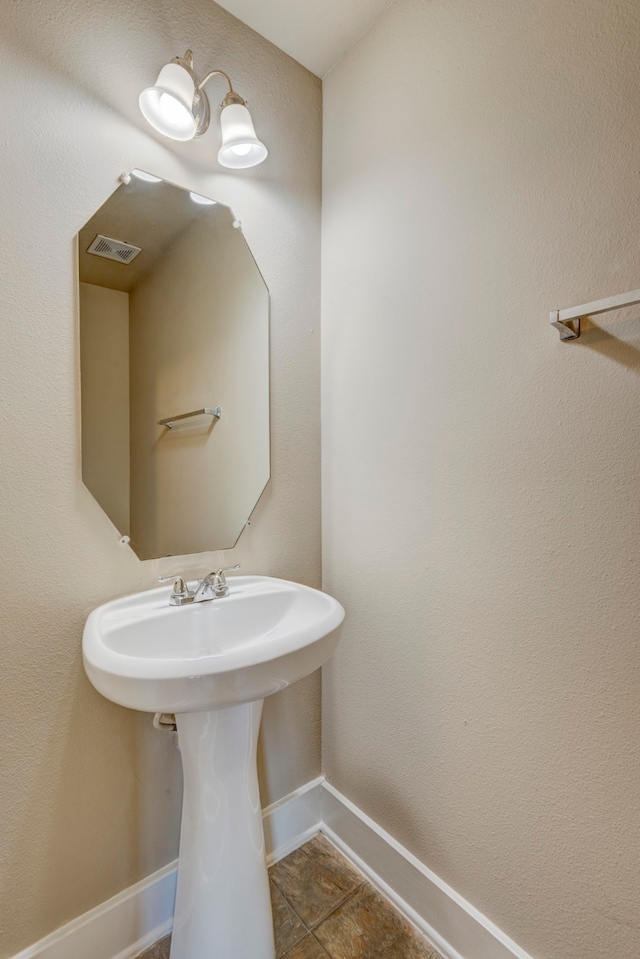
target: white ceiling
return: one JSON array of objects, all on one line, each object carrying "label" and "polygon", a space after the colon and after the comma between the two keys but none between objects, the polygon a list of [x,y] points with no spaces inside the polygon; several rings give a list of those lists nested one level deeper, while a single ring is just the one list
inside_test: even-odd
[{"label": "white ceiling", "polygon": [[386,7],[390,5],[391,0],[216,0],[219,4],[243,22],[291,56],[319,77],[323,77],[368,28]]}]

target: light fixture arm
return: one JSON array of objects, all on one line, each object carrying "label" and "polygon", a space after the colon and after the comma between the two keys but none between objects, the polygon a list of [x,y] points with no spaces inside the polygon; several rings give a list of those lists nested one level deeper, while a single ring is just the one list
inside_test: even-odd
[{"label": "light fixture arm", "polygon": [[229,91],[234,93],[231,81],[229,77],[225,72],[218,70],[213,70],[207,74],[204,78],[198,85],[198,89],[201,90],[209,79],[214,76],[222,76],[227,82],[229,86]]},{"label": "light fixture arm", "polygon": [[246,101],[233,89],[232,83],[228,75],[224,72],[220,70],[213,70],[207,74],[201,82],[197,85],[197,89],[201,91],[208,80],[215,76],[220,76],[225,79],[229,87],[229,91],[222,101],[221,106],[223,108],[231,104],[235,104],[246,105]]},{"label": "light fixture arm", "polygon": [[221,76],[228,85],[229,89],[221,104],[222,109],[232,104],[246,105],[246,101],[234,90],[231,79],[223,70],[211,70],[200,82],[196,80],[193,54],[191,50],[187,50],[183,57],[176,57],[174,61],[187,69],[193,79],[195,90],[194,106],[198,115],[198,124],[195,136],[200,136],[205,133],[208,128],[210,120],[210,109],[207,96],[203,89],[206,83],[214,76]]}]

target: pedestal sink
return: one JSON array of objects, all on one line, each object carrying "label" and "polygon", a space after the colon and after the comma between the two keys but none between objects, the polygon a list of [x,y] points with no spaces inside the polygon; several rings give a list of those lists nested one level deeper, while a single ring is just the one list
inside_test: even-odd
[{"label": "pedestal sink", "polygon": [[274,959],[275,955],[256,760],[257,742],[264,699],[320,667],[333,652],[339,640],[344,611],[340,604],[325,593],[291,582],[261,576],[240,576],[229,579],[230,595],[210,601],[178,607],[169,605],[170,588],[160,588],[109,602],[90,613],[83,635],[83,660],[88,677],[99,692],[117,704],[141,711],[175,713],[184,772],[184,790],[177,889],[171,959]]}]

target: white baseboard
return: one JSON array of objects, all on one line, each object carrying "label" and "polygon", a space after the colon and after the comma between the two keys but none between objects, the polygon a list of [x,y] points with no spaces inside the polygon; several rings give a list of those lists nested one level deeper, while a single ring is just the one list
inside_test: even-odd
[{"label": "white baseboard", "polygon": [[321,829],[323,788],[325,783],[324,777],[319,777],[263,810],[263,822],[267,855],[267,861],[269,866],[283,858],[301,845]]},{"label": "white baseboard", "polygon": [[96,959],[131,959],[154,942],[171,931],[177,871],[176,863],[172,863],[56,930],[38,942],[17,954],[13,959]]},{"label": "white baseboard", "polygon": [[[446,959],[532,959],[522,949],[358,808],[320,777],[262,811],[268,864],[278,861],[321,831],[430,939]],[[62,927],[12,958],[19,959],[132,959],[150,945],[171,931],[178,864],[174,862]]]},{"label": "white baseboard", "polygon": [[424,933],[446,959],[533,959],[487,918],[422,863],[375,822],[325,781],[322,788],[322,831],[371,881],[404,914]]}]

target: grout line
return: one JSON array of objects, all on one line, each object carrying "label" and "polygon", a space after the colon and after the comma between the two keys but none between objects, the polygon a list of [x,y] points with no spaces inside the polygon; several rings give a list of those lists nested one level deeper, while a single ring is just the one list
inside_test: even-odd
[{"label": "grout line", "polygon": [[304,929],[305,929],[306,933],[311,932],[304,920],[300,917],[292,903],[284,892],[273,879],[269,879],[273,884],[286,903],[292,911],[297,919],[301,922]]},{"label": "grout line", "polygon": [[[431,959],[438,956],[437,949],[424,933],[408,917],[403,915],[385,893],[364,875],[363,881],[355,888],[322,919],[317,922],[310,930],[315,932],[323,922],[331,916],[353,896],[366,885],[372,889],[386,901],[393,912],[401,916],[418,934],[430,951],[423,959]],[[333,846],[339,857],[343,859],[353,867],[362,875],[361,871],[323,831],[323,824],[321,824],[319,833]]]},{"label": "grout line", "polygon": [[[333,915],[336,911],[365,886],[369,886],[373,891],[382,896],[388,904],[393,912],[405,919],[393,903],[382,894],[373,883],[365,879],[362,883],[347,896],[325,917],[313,926],[313,930],[309,930],[322,949],[324,948],[319,940],[318,941],[315,933],[321,925]],[[423,933],[410,923],[409,923],[424,941],[430,950],[422,959],[432,959],[436,956],[437,951],[431,942],[425,937]],[[331,958],[329,953],[329,959]]]},{"label": "grout line", "polygon": [[[287,903],[308,933],[312,933],[323,922],[336,912],[350,898],[368,882],[367,878],[363,876],[359,869],[353,867],[362,877],[362,881],[342,898],[339,902],[332,907],[329,912],[316,922],[309,926],[305,921],[298,913],[293,903],[290,901],[285,893],[274,879],[270,875],[270,880]],[[350,865],[349,861],[328,837],[321,831],[315,835],[321,834],[330,844],[334,850],[338,853],[339,857]],[[307,842],[298,848],[303,849]]]},{"label": "grout line", "polygon": [[[273,886],[291,910],[295,918],[301,923],[303,930],[303,935],[293,943],[292,943],[287,952],[282,955],[279,959],[286,959],[291,949],[300,944],[307,935],[309,935],[309,931],[306,926],[282,891],[278,887],[270,877],[269,881]],[[274,926],[274,936],[276,931]]]},{"label": "grout line", "polygon": [[293,944],[290,948],[280,959],[290,959],[293,949],[308,938],[310,938],[317,943],[316,944],[321,951],[323,956],[327,957],[327,959],[332,959],[332,958],[322,945],[311,932],[307,932],[304,938]]},{"label": "grout line", "polygon": [[331,956],[319,941],[316,936],[312,933],[310,933],[313,939],[321,950],[323,954],[324,955],[328,957],[328,959],[332,959],[332,957]]},{"label": "grout line", "polygon": [[362,888],[367,883],[366,879],[347,894],[324,916],[310,927],[308,931],[312,932],[328,919]]},{"label": "grout line", "polygon": [[308,933],[312,933],[318,926],[332,915],[365,885],[369,882],[365,877],[362,881],[341,899],[338,903],[331,907],[330,911],[316,922],[310,925],[299,915],[293,903],[289,900],[287,896],[274,880],[271,880],[278,891],[285,901],[287,903]]},{"label": "grout line", "polygon": [[[399,915],[407,922],[426,944],[430,951],[424,959],[442,959],[441,955],[428,934],[418,924],[413,917],[399,908],[389,894],[389,887],[385,888],[386,884],[374,873],[367,881],[377,894],[381,896],[395,913]],[[351,856],[341,849],[330,836],[322,831],[323,823],[321,827],[321,832],[337,850],[339,854],[357,870],[362,872],[362,868],[358,861],[358,857],[351,851]],[[533,959],[529,955],[526,959]],[[458,959],[463,958],[458,955]]]},{"label": "grout line", "polygon": [[341,859],[345,861],[355,869],[362,877],[362,881],[355,887],[321,919],[310,928],[310,931],[317,929],[323,922],[331,916],[364,886],[368,883],[367,878],[363,875],[359,869],[355,868],[333,842],[326,835],[322,830],[322,825],[321,823],[320,833],[329,843],[333,848]]}]

